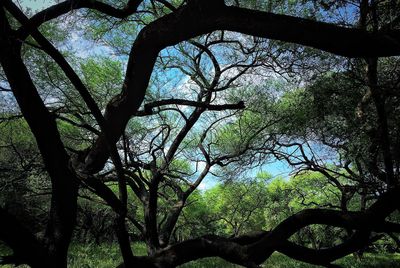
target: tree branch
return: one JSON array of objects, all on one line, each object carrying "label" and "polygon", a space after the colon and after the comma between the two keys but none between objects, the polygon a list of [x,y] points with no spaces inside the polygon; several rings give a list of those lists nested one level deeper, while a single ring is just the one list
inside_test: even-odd
[{"label": "tree branch", "polygon": [[137,8],[144,0],[129,0],[125,8],[119,9],[105,3],[99,1],[83,0],[69,0],[57,4],[50,7],[39,12],[29,19],[29,21],[18,29],[17,34],[23,41],[35,30],[42,24],[46,22],[61,16],[70,12],[74,10],[85,8],[92,9],[112,17],[123,19],[136,12]]},{"label": "tree branch", "polygon": [[148,103],[144,105],[144,111],[137,111],[136,113],[141,115],[146,114],[151,115],[149,114],[153,114],[153,110],[151,109],[158,107],[166,105],[182,105],[196,107],[203,108],[208,110],[219,111],[234,109],[245,109],[244,102],[239,102],[236,104],[228,104],[216,105],[202,102],[194,101],[183,99],[167,99],[165,100],[161,100]]}]

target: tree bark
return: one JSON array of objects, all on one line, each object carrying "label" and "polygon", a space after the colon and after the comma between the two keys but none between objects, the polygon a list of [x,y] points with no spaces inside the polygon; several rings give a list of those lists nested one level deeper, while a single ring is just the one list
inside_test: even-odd
[{"label": "tree bark", "polygon": [[78,181],[74,173],[69,167],[69,157],[65,150],[58,131],[55,119],[50,113],[45,106],[39,95],[26,67],[22,60],[20,50],[20,44],[13,34],[8,21],[5,15],[2,5],[0,8],[0,62],[6,75],[11,88],[23,115],[29,126],[35,138],[42,156],[47,171],[51,179],[52,191],[51,206],[50,211],[48,228],[46,233],[48,252],[56,267],[66,267],[67,253],[76,219],[77,201]]}]

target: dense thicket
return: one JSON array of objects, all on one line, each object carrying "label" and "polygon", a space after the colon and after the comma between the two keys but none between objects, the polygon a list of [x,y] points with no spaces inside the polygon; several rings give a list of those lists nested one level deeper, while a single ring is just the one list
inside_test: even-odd
[{"label": "dense thicket", "polygon": [[[344,1],[225,1],[221,0],[153,1],[99,1],[77,0],[59,2],[40,12],[32,13],[10,0],[0,0],[0,92],[2,109],[0,119],[0,238],[14,253],[0,259],[0,263],[27,264],[33,267],[66,267],[70,242],[118,242],[123,260],[121,267],[174,267],[196,259],[213,256],[247,267],[259,267],[275,250],[297,260],[325,266],[346,255],[384,244],[394,251],[398,249],[400,226],[398,220],[400,158],[399,107],[400,2],[366,0]],[[285,178],[267,175],[277,164],[289,167],[292,172]],[[129,245],[135,240],[146,244],[148,256],[136,256]]]}]

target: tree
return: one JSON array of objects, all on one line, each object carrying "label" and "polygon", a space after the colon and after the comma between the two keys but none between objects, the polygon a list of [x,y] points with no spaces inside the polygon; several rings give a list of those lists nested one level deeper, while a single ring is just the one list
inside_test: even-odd
[{"label": "tree", "polygon": [[261,230],[265,227],[264,210],[268,201],[267,187],[266,189],[268,177],[262,179],[258,178],[242,181],[230,181],[212,188],[205,193],[205,198],[208,204],[212,204],[209,212],[220,227],[222,234],[228,234],[235,237],[257,230]]},{"label": "tree", "polygon": [[[76,222],[78,189],[80,184],[86,184],[106,200],[117,213],[116,231],[125,267],[169,267],[207,256],[219,256],[229,261],[249,267],[255,267],[277,250],[291,257],[312,263],[325,265],[362,247],[369,243],[369,235],[372,231],[383,232],[398,232],[398,225],[384,220],[397,208],[397,197],[399,193],[390,151],[389,127],[377,81],[377,57],[394,56],[400,54],[398,24],[398,14],[389,15],[389,5],[398,5],[396,0],[389,4],[361,1],[360,26],[351,27],[304,18],[262,11],[263,6],[256,1],[251,1],[253,9],[242,7],[241,1],[204,0],[174,1],[143,1],[129,0],[123,8],[112,2],[88,1],[84,0],[61,2],[28,18],[11,0],[1,0],[0,5],[0,60],[5,79],[5,85],[9,86],[19,106],[21,113],[32,131],[51,182],[52,193],[48,224],[44,241],[39,240],[5,209],[0,209],[1,223],[0,238],[13,249],[14,255],[3,260],[13,263],[26,263],[33,267],[65,267],[68,248]],[[165,48],[217,30],[236,32],[262,38],[267,38],[306,46],[347,57],[368,58],[368,84],[376,105],[380,137],[379,143],[384,159],[386,189],[366,211],[354,212],[327,210],[304,210],[286,219],[270,232],[262,232],[253,236],[239,236],[231,239],[211,236],[190,240],[162,249],[156,248],[149,257],[135,257],[131,250],[125,223],[127,216],[127,185],[130,181],[126,173],[116,144],[123,135],[129,121],[138,111],[144,99],[157,58]],[[41,25],[76,10],[83,10],[118,21],[134,16],[145,24],[138,33],[130,51],[121,92],[111,99],[103,112],[85,83],[63,55],[41,32]],[[94,132],[96,136],[94,144],[81,151],[70,153],[62,141],[55,117],[40,95],[21,53],[25,43],[38,48],[54,60],[88,108],[98,127]],[[324,224],[356,230],[355,234],[340,246],[322,250],[312,250],[292,243],[286,240],[300,229],[311,224]],[[97,173],[107,169],[106,161],[110,158],[117,177],[119,194],[118,198],[98,177]],[[158,170],[152,169],[152,182],[146,190],[155,192],[148,201],[148,208],[157,205],[157,186],[162,177]],[[342,8],[347,3],[341,1],[338,6],[322,1],[320,7],[332,11]],[[208,94],[199,98],[203,105],[197,105],[195,111],[199,112],[210,106]],[[144,216],[152,228],[156,227],[153,212]],[[157,246],[159,242],[153,231],[148,238]],[[148,17],[138,10],[139,6],[154,15]],[[140,181],[136,180],[135,190],[140,191]],[[378,10],[385,15],[378,18]],[[167,156],[167,163],[173,160]]]}]

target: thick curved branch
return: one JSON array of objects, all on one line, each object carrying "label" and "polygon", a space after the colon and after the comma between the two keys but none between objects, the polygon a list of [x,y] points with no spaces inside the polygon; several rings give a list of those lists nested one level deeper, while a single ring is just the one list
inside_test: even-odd
[{"label": "thick curved branch", "polygon": [[[213,235],[209,235],[185,241],[161,250],[152,257],[144,259],[152,262],[155,267],[173,267],[187,262],[206,257],[217,256],[234,263],[249,267],[255,267],[266,260],[276,250],[295,259],[314,264],[323,265],[328,265],[332,262],[364,247],[374,241],[370,239],[370,232],[383,232],[400,231],[400,225],[383,221],[387,216],[396,209],[396,204],[400,191],[399,189],[394,189],[381,196],[366,212],[348,212],[320,209],[304,210],[288,218],[270,232],[259,232],[234,238],[225,238]],[[288,241],[289,237],[302,228],[314,224],[324,224],[357,231],[348,240],[341,244],[330,248],[317,250],[307,248]]]},{"label": "thick curved branch", "polygon": [[[336,54],[351,57],[400,55],[400,32],[371,33],[358,29],[352,29],[305,19],[234,7],[226,7],[222,1],[206,1],[190,0],[188,4],[165,16],[151,23],[141,31],[132,48],[122,94],[114,98],[107,107],[105,119],[112,130],[110,134],[110,141],[115,142],[119,139],[129,119],[137,110],[142,102],[159,51],[164,48],[199,35],[218,30],[227,30],[309,46]],[[48,9],[47,14],[41,13],[34,16],[29,24],[39,26],[38,24],[65,13],[72,8],[93,8],[110,16],[121,15],[114,8],[96,1],[86,1],[65,1]],[[104,137],[100,137],[86,159],[86,170],[92,173],[101,170],[108,157],[106,142]],[[138,7],[140,1],[130,1],[131,11]]]},{"label": "thick curved branch", "polygon": [[105,3],[99,1],[85,0],[68,0],[70,1],[65,1],[52,6],[39,12],[29,19],[28,23],[22,26],[18,31],[18,36],[23,40],[42,24],[46,22],[61,16],[70,12],[73,10],[85,8],[95,10],[109,16],[122,19],[127,17],[135,13],[138,7],[144,0],[129,0],[125,8],[119,9]]},{"label": "thick curved branch", "polygon": [[[113,131],[113,141],[117,141],[131,116],[136,112],[143,100],[158,53],[164,48],[199,35],[218,30],[229,30],[257,36],[301,44],[330,52],[336,54],[350,57],[373,56],[386,56],[400,54],[400,34],[373,34],[357,29],[344,28],[330,24],[304,19],[245,9],[214,4],[209,1],[200,4],[195,1],[189,1],[191,3],[151,23],[141,31],[132,47],[122,93],[114,98],[109,104],[106,111],[105,118],[110,124]],[[86,166],[89,172],[95,172],[101,169],[108,157],[102,138],[99,138],[86,159]]]},{"label": "thick curved branch", "polygon": [[276,247],[276,251],[277,251],[289,257],[294,259],[312,264],[328,266],[330,264],[334,261],[354,252],[361,249],[374,242],[374,240],[369,239],[369,233],[361,232],[356,232],[355,234],[342,244],[329,248],[316,250],[301,246],[291,242],[287,241]]},{"label": "thick curved branch", "polygon": [[[276,228],[260,241],[250,246],[248,250],[257,260],[257,264],[264,261],[272,254],[275,249],[273,245],[278,241],[285,241],[300,229],[308,225],[315,224],[326,224],[332,226],[341,227],[347,229],[352,229],[359,230],[360,236],[365,237],[372,231],[385,232],[384,228],[385,224],[384,219],[397,209],[398,197],[400,194],[400,188],[395,188],[380,196],[379,199],[364,212],[350,212],[323,210],[305,210],[288,218],[277,226]],[[348,251],[343,251],[343,254]]]},{"label": "thick curved branch", "polygon": [[[209,23],[203,23],[208,18],[215,21],[215,27],[204,33],[216,30],[228,30],[261,37],[295,43],[316,48],[346,57],[378,57],[400,55],[400,32],[387,30],[376,33],[370,33],[360,29],[348,28],[327,23],[285,15],[276,14],[231,6],[225,6],[219,1],[206,1],[190,0],[188,6],[193,7],[202,14],[202,19],[198,25],[194,24],[192,20],[188,20],[189,25],[180,25],[179,29],[183,27],[192,32],[191,37],[197,36],[198,28],[208,27]],[[125,18],[135,12],[143,0],[130,0],[125,8],[119,9],[99,1],[83,0],[69,0],[52,6],[34,15],[26,26],[18,31],[28,33],[27,29],[35,29],[45,22],[54,19],[75,9],[87,8],[98,11],[106,15],[118,18]],[[176,15],[181,16],[187,8],[176,9]],[[176,43],[173,35],[170,42]]]}]

